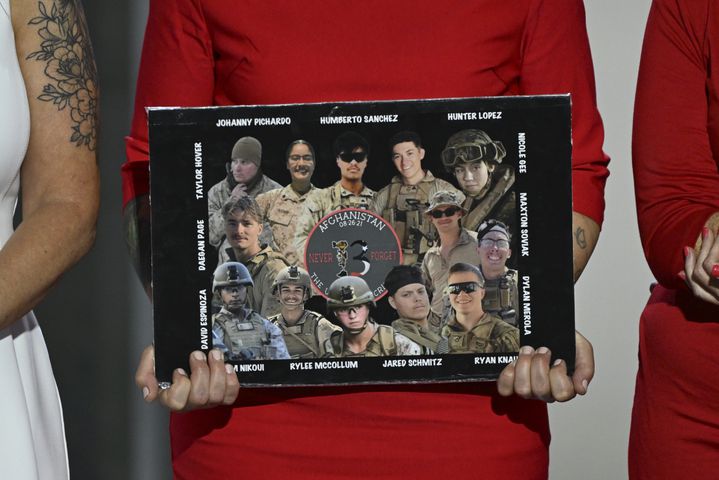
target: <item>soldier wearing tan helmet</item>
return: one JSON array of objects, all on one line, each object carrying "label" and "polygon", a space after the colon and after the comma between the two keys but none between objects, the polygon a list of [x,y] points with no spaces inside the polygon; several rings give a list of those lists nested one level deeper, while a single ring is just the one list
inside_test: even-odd
[{"label": "soldier wearing tan helmet", "polygon": [[[231,161],[226,164],[227,177],[211,187],[208,194],[209,243],[217,248],[220,252],[229,247],[225,238],[224,224],[221,211],[223,206],[231,199],[236,199],[242,196],[247,196],[254,198],[261,193],[282,187],[283,186],[263,174],[261,169],[262,151],[262,145],[256,138],[247,136],[239,139],[233,147],[231,154]],[[264,234],[262,242],[267,243],[272,239],[269,231]]]},{"label": "soldier wearing tan helmet", "polygon": [[370,307],[375,305],[373,294],[365,281],[358,277],[346,276],[333,281],[328,290],[327,309],[332,313],[342,330],[333,334],[331,339],[335,357],[355,357],[409,355],[421,355],[421,347],[388,325],[378,325],[370,316]]},{"label": "soldier wearing tan helmet", "polygon": [[304,309],[304,302],[309,299],[311,292],[311,284],[308,272],[296,266],[290,266],[280,271],[273,283],[273,293],[282,306],[280,313],[269,318],[271,322],[279,327],[283,334],[291,358],[320,358],[332,355],[332,346],[330,340],[332,333],[341,329],[318,313]]},{"label": "soldier wearing tan helmet", "polygon": [[254,311],[246,306],[247,288],[253,286],[253,281],[246,267],[238,262],[227,262],[217,267],[214,273],[213,284],[213,293],[221,299],[222,309],[212,317],[212,325],[213,347],[224,352],[226,360],[251,360],[288,359],[289,355],[280,329]]},{"label": "soldier wearing tan helmet", "polygon": [[515,212],[515,195],[512,189],[515,179],[514,167],[501,163],[506,155],[506,149],[501,142],[492,140],[486,132],[476,129],[467,129],[456,133],[449,138],[441,156],[443,165],[448,172],[454,175],[466,198],[463,205],[467,213],[463,221],[465,228],[474,232],[485,219],[493,218],[501,221],[513,229]]},{"label": "soldier wearing tan helmet", "polygon": [[426,253],[422,264],[422,270],[426,277],[431,280],[435,294],[432,301],[431,309],[434,315],[445,318],[449,307],[444,290],[447,285],[448,271],[453,264],[460,262],[467,262],[475,265],[479,263],[479,258],[477,247],[476,232],[472,232],[462,227],[462,220],[466,212],[462,205],[465,196],[460,192],[440,191],[432,196],[426,214],[438,232],[438,244],[429,249]]},{"label": "soldier wearing tan helmet", "polygon": [[426,153],[418,134],[410,131],[396,133],[389,141],[392,159],[398,174],[392,178],[390,184],[380,190],[372,201],[370,209],[384,218],[393,226],[401,243],[403,251],[403,264],[410,265],[421,262],[425,253],[436,241],[436,233],[431,223],[423,214],[429,203],[429,200],[434,193],[441,190],[450,191],[458,191],[449,182],[435,177],[431,171],[423,169],[422,162]]},{"label": "soldier wearing tan helmet", "polygon": [[513,353],[519,351],[519,329],[503,321],[497,316],[483,310],[482,303],[485,294],[484,279],[478,267],[470,264],[460,262],[452,266],[449,271],[449,283],[446,288],[452,307],[452,314],[448,323],[443,329],[442,334],[448,341],[450,353]]}]

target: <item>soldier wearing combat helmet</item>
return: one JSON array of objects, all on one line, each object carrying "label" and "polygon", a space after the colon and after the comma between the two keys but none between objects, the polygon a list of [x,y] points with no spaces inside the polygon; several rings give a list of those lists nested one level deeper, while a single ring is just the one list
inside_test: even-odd
[{"label": "soldier wearing combat helmet", "polygon": [[484,311],[482,305],[482,301],[485,294],[484,285],[484,279],[479,268],[473,265],[461,262],[452,266],[449,271],[449,283],[446,289],[450,299],[453,313],[447,325],[443,328],[442,336],[447,338],[449,346],[450,353],[504,353],[517,352],[519,348],[519,329],[501,320],[498,316]]},{"label": "soldier wearing combat helmet", "polygon": [[374,297],[366,282],[359,277],[347,276],[335,280],[329,287],[327,303],[327,309],[331,311],[342,330],[333,334],[331,340],[335,357],[355,357],[409,355],[418,355],[422,352],[419,345],[395,331],[391,326],[379,325],[370,317],[370,306],[375,306]]},{"label": "soldier wearing combat helmet", "polygon": [[304,302],[309,299],[311,291],[310,275],[305,270],[296,266],[290,266],[280,271],[273,283],[273,293],[282,306],[280,314],[268,318],[271,322],[279,327],[283,334],[291,358],[318,358],[332,355],[332,346],[330,340],[332,333],[341,329],[318,313],[304,309]]},{"label": "soldier wearing combat helmet", "polygon": [[490,218],[497,219],[505,223],[513,230],[514,225],[515,195],[511,188],[515,180],[514,167],[502,163],[507,151],[501,142],[492,140],[483,130],[467,129],[456,133],[450,137],[441,155],[443,164],[448,172],[453,174],[466,197],[463,206],[468,212],[463,221],[464,227],[475,232],[484,220]]},{"label": "soldier wearing combat helmet", "polygon": [[479,266],[485,279],[485,287],[486,293],[482,303],[484,311],[498,315],[507,322],[516,326],[517,322],[518,300],[518,271],[507,268],[506,263],[512,252],[510,247],[511,235],[506,225],[496,220],[489,220],[480,225],[478,233],[479,244],[478,249],[480,260]]},{"label": "soldier wearing combat helmet", "polygon": [[436,242],[436,233],[431,223],[423,214],[428,205],[430,197],[439,190],[457,191],[450,183],[435,177],[430,170],[423,170],[422,163],[426,153],[418,133],[405,131],[395,134],[389,141],[392,159],[398,173],[389,184],[378,192],[370,205],[370,209],[384,218],[393,226],[402,245],[405,265],[420,263],[425,253]]},{"label": "soldier wearing combat helmet", "polygon": [[[263,174],[261,169],[262,153],[262,145],[256,138],[247,136],[239,139],[233,146],[230,161],[226,163],[226,178],[211,187],[208,193],[209,243],[222,252],[229,246],[225,237],[224,224],[221,211],[223,206],[231,199],[235,200],[242,196],[247,196],[254,198],[261,193],[282,187],[283,186]],[[267,243],[272,239],[268,230],[262,238],[262,243]]]},{"label": "soldier wearing combat helmet", "polygon": [[221,310],[212,317],[212,327],[213,347],[224,352],[226,360],[251,360],[288,359],[289,355],[280,329],[254,311],[246,307],[247,287],[253,284],[252,278],[245,266],[238,262],[227,262],[217,267],[214,273],[213,286],[213,293],[218,296],[222,304]]}]

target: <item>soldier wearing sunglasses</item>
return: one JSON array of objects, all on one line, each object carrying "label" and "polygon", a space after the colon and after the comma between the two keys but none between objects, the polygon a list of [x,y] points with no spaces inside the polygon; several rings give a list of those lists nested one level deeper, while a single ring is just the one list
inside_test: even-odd
[{"label": "soldier wearing sunglasses", "polygon": [[314,147],[306,141],[300,139],[292,142],[286,150],[286,165],[291,177],[291,183],[284,188],[272,190],[257,196],[256,200],[265,225],[268,226],[278,251],[282,253],[290,264],[294,265],[298,262],[297,253],[294,247],[296,219],[301,212],[305,202],[316,188],[310,181],[315,170],[316,162]]},{"label": "soldier wearing sunglasses", "polygon": [[368,209],[376,193],[363,184],[363,175],[368,163],[370,151],[368,142],[358,133],[351,131],[347,131],[337,137],[333,145],[333,150],[341,176],[340,180],[330,187],[315,190],[307,199],[298,219],[295,241],[296,253],[302,256],[307,237],[316,224],[325,216],[333,211],[345,208],[353,208]]},{"label": "soldier wearing sunglasses", "polygon": [[514,167],[502,163],[507,151],[501,142],[492,140],[483,130],[467,129],[456,133],[449,138],[441,156],[443,165],[448,172],[454,175],[466,198],[463,205],[468,212],[464,220],[464,227],[475,232],[483,221],[490,218],[500,220],[514,229],[515,194],[511,189],[515,180]]},{"label": "soldier wearing sunglasses", "polygon": [[471,264],[465,263],[458,263],[449,268],[448,285],[446,289],[454,313],[441,333],[448,341],[450,353],[490,353],[517,352],[519,348],[519,330],[492,313],[485,312],[482,305],[485,294],[485,281],[479,268]]},{"label": "soldier wearing sunglasses", "polygon": [[430,199],[430,204],[426,212],[427,217],[432,223],[438,234],[438,243],[427,251],[422,263],[422,270],[426,277],[431,280],[434,290],[437,294],[433,298],[431,306],[432,314],[445,318],[445,297],[444,290],[447,285],[449,268],[455,263],[464,262],[475,265],[479,263],[478,244],[476,238],[476,232],[472,232],[462,227],[461,220],[467,211],[461,206],[465,196],[460,192],[446,191],[438,191]]},{"label": "soldier wearing sunglasses", "polygon": [[439,190],[457,191],[449,182],[435,177],[430,170],[423,170],[422,163],[426,153],[419,134],[409,131],[396,133],[389,141],[392,160],[399,174],[392,178],[390,184],[380,190],[372,203],[370,209],[385,218],[394,228],[402,245],[403,251],[403,264],[410,265],[421,262],[426,251],[434,244],[436,233],[431,223],[423,214],[429,203],[429,198]]},{"label": "soldier wearing sunglasses", "polygon": [[478,251],[480,258],[479,266],[485,281],[486,294],[482,304],[485,312],[496,314],[505,321],[516,326],[517,322],[518,300],[518,272],[505,266],[512,252],[510,246],[511,236],[507,226],[501,222],[493,219],[484,222],[480,225],[478,233],[479,244]]}]

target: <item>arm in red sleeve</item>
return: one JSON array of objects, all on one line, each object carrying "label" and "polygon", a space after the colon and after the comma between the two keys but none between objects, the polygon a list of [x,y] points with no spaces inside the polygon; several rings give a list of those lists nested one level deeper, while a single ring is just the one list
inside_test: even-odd
[{"label": "arm in red sleeve", "polygon": [[214,64],[211,40],[205,24],[203,12],[197,0],[151,0],[137,85],[134,112],[130,135],[126,139],[127,162],[122,166],[123,194],[123,205],[138,196],[148,193],[148,134],[145,108],[149,106],[204,106],[213,104],[214,74]]},{"label": "arm in red sleeve", "polygon": [[683,267],[682,247],[694,245],[703,225],[713,213],[719,211],[719,175],[716,162],[712,155],[707,127],[708,107],[706,93],[707,67],[705,37],[706,21],[692,21],[707,18],[707,2],[692,2],[691,9],[681,0],[657,0],[652,5],[645,35],[636,96],[633,138],[633,163],[639,227],[643,246],[650,267],[658,281],[669,288],[683,288],[683,282],[676,275]]},{"label": "arm in red sleeve", "polygon": [[523,94],[547,94],[570,93],[572,102],[572,131],[573,147],[572,160],[573,194],[573,210],[601,225],[604,211],[604,188],[608,172],[607,166],[609,159],[602,150],[604,135],[603,126],[597,107],[592,59],[586,29],[583,3],[579,0],[537,0],[537,7],[532,9],[522,41],[522,59],[521,88]]}]

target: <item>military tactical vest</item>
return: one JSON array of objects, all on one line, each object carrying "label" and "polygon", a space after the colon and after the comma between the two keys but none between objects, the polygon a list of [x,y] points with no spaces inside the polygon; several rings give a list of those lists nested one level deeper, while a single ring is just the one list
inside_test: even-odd
[{"label": "military tactical vest", "polygon": [[343,341],[344,332],[337,332],[337,334],[332,336],[332,342],[336,355],[342,357],[366,357],[389,356],[393,356],[397,355],[397,348],[394,335],[395,331],[392,327],[385,325],[378,325],[377,330],[369,342],[365,351],[358,353],[354,353],[345,349]]},{"label": "military tactical vest", "polygon": [[495,314],[508,323],[516,326],[517,320],[517,287],[518,273],[516,270],[508,269],[503,276],[496,279],[485,280],[485,296],[482,302],[483,311]]},{"label": "military tactical vest", "polygon": [[430,194],[431,182],[420,182],[415,185],[404,185],[401,181],[393,181],[390,185],[387,206],[381,213],[382,217],[388,221],[394,228],[401,243],[405,259],[404,264],[410,264],[420,262],[426,251],[436,243],[436,234],[433,224],[424,214],[425,209],[427,208]]},{"label": "military tactical vest", "polygon": [[291,326],[287,326],[284,321],[281,314],[270,317],[269,320],[278,326],[283,334],[286,345],[291,358],[316,358],[321,357],[323,353],[320,348],[319,341],[317,334],[317,327],[321,316],[314,312],[305,310],[303,323]]},{"label": "military tactical vest", "polygon": [[348,197],[343,197],[342,192],[343,188],[339,182],[332,187],[331,194],[331,200],[333,208],[340,209],[351,208],[368,209],[372,197],[366,197],[359,195],[352,195]]},{"label": "military tactical vest", "polygon": [[495,349],[494,343],[491,341],[500,333],[496,328],[496,322],[491,321],[477,326],[468,332],[462,331],[458,331],[450,327],[446,329],[446,334],[448,340],[449,350],[452,353],[493,353]]},{"label": "military tactical vest", "polygon": [[464,228],[475,232],[484,220],[494,218],[504,222],[513,224],[512,219],[500,218],[493,213],[500,206],[505,195],[513,195],[510,189],[514,183],[515,177],[513,168],[504,166],[495,168],[492,178],[492,183],[488,192],[482,197],[475,197],[467,196],[463,206],[470,212],[462,218],[462,224]]},{"label": "military tactical vest", "polygon": [[411,320],[401,318],[392,322],[392,327],[399,333],[403,335],[422,347],[422,354],[443,353],[438,351],[438,347],[442,340],[441,336],[431,331],[426,332],[424,337],[418,326]]},{"label": "military tactical vest", "polygon": [[223,312],[216,314],[213,318],[213,323],[219,324],[222,329],[224,345],[228,348],[226,355],[229,360],[246,360],[271,359],[277,357],[276,347],[270,346],[271,338],[265,327],[264,320],[259,314],[250,310],[245,310],[246,316],[242,320],[238,316]]}]

